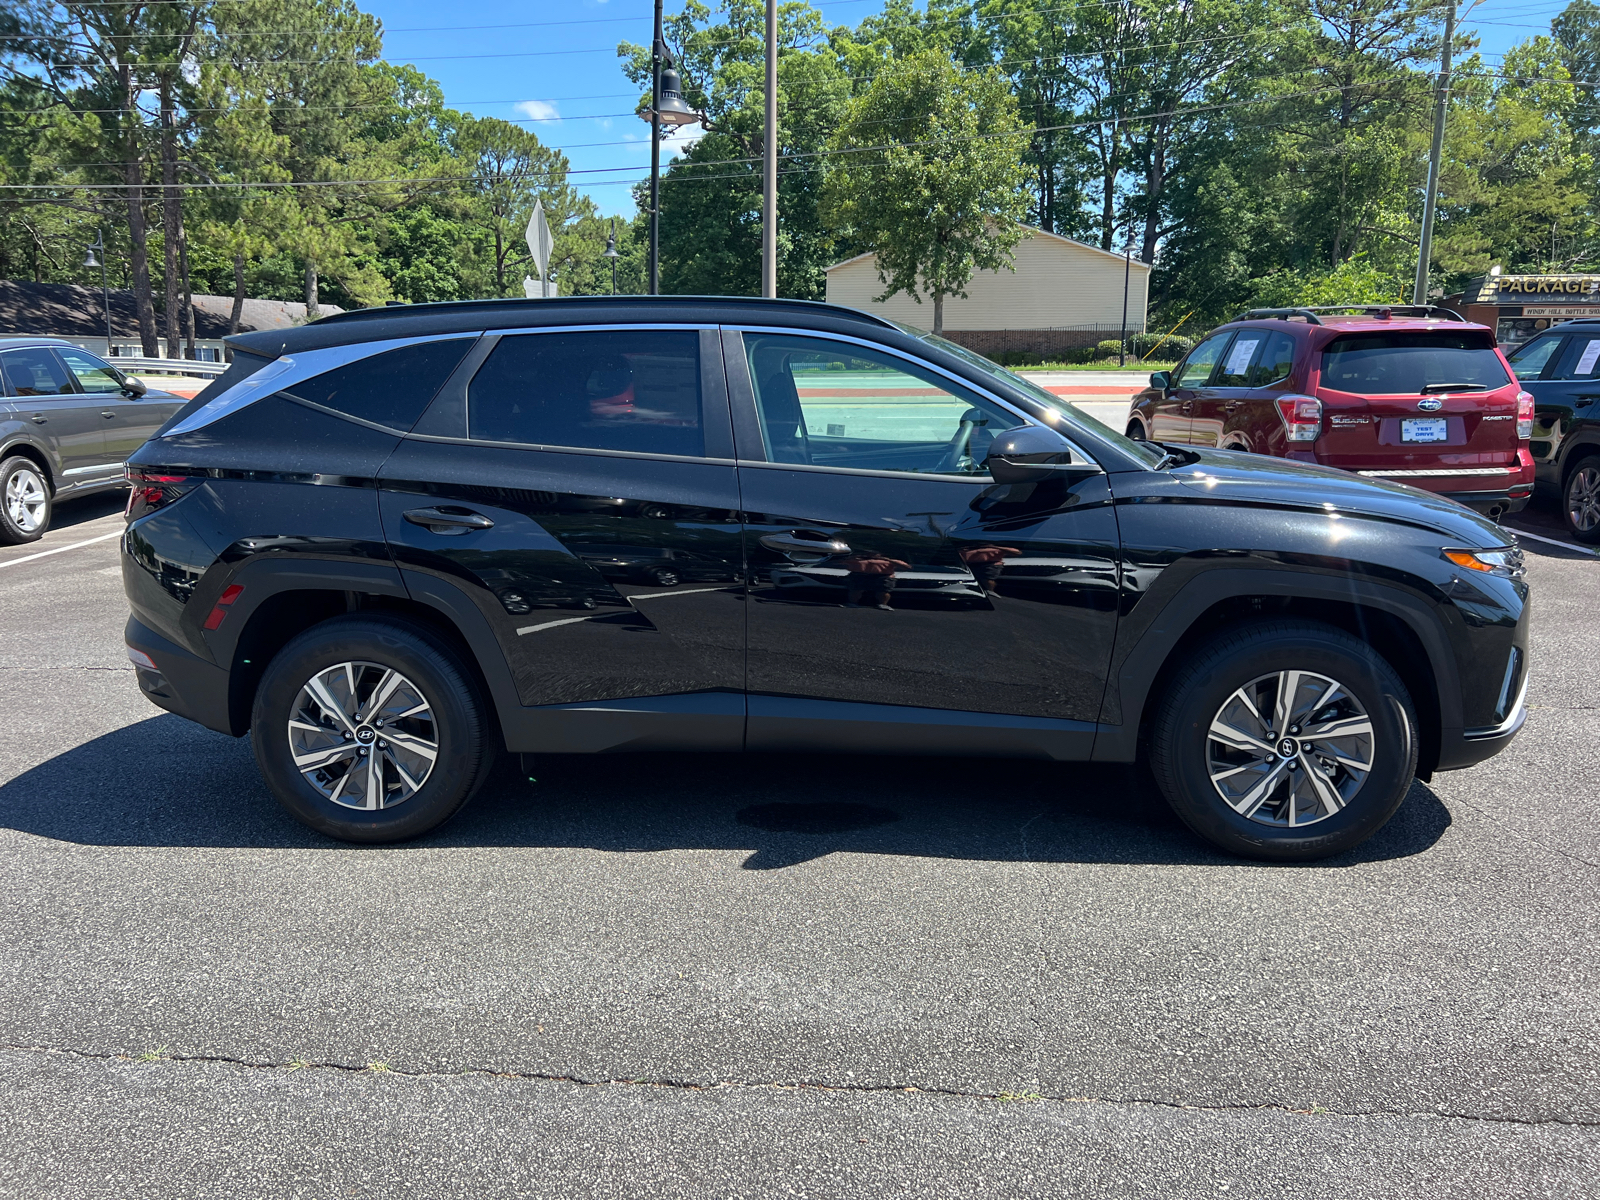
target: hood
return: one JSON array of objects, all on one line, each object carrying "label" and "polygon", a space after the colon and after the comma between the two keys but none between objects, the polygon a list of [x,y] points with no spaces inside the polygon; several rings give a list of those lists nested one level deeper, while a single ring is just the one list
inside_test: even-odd
[{"label": "hood", "polygon": [[1171,476],[1188,487],[1234,501],[1315,511],[1335,511],[1397,521],[1433,531],[1471,547],[1503,546],[1515,541],[1512,534],[1484,516],[1442,496],[1402,484],[1365,478],[1335,468],[1243,452],[1211,450],[1185,446],[1195,460],[1169,469]]}]

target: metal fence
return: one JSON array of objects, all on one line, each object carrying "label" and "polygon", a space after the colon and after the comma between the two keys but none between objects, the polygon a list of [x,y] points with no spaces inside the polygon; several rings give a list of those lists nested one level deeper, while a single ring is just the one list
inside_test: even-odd
[{"label": "metal fence", "polygon": [[228,369],[228,364],[181,359],[177,360],[170,359],[126,356],[117,356],[110,360],[115,366],[129,374],[142,375],[146,374],[163,375],[194,376],[207,379],[219,376]]}]

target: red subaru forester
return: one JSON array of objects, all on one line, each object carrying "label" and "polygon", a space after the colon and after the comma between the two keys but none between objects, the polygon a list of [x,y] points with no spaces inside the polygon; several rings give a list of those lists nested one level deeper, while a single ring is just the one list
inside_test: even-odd
[{"label": "red subaru forester", "polygon": [[1318,463],[1433,491],[1494,517],[1525,508],[1534,486],[1534,468],[1529,447],[1534,411],[1533,397],[1521,389],[1488,327],[1468,322],[1452,311],[1430,306],[1255,309],[1212,332],[1172,372],[1157,372],[1131,405],[1127,433],[1136,439],[1241,450]]}]

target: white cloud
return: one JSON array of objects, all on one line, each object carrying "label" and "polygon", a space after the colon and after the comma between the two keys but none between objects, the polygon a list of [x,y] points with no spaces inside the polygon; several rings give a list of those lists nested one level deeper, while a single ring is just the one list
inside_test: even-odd
[{"label": "white cloud", "polygon": [[526,100],[515,104],[514,109],[526,118],[537,121],[557,121],[561,120],[557,105],[553,102],[539,100]]}]

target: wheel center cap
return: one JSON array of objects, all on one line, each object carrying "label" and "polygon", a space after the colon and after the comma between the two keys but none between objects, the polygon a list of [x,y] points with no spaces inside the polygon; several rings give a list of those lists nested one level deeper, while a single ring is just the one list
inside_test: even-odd
[{"label": "wheel center cap", "polygon": [[1282,759],[1289,759],[1295,757],[1299,750],[1299,744],[1294,738],[1284,737],[1277,743],[1277,751]]},{"label": "wheel center cap", "polygon": [[371,727],[363,725],[356,730],[356,740],[363,744],[370,744],[375,740],[376,736],[375,730]]}]

